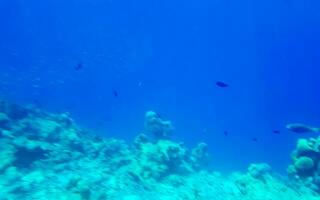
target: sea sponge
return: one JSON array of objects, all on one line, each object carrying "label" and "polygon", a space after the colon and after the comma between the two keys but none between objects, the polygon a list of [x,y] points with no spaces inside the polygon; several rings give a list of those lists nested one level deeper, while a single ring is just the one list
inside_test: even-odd
[{"label": "sea sponge", "polygon": [[295,162],[294,165],[297,170],[301,172],[307,171],[313,169],[315,165],[314,161],[310,158],[305,156],[301,156],[303,157],[299,157]]},{"label": "sea sponge", "polygon": [[159,115],[159,114],[153,111],[147,111],[145,115],[145,129],[146,133],[151,134],[155,137],[156,140],[163,139],[168,139],[170,135],[171,135],[173,131],[173,127],[171,121],[163,120]]}]

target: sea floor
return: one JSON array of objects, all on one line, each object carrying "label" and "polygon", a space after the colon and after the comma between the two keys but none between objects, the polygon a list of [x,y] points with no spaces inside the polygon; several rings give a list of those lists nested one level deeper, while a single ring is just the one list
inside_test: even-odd
[{"label": "sea floor", "polygon": [[162,120],[151,112],[146,115],[147,132],[155,135],[139,134],[131,145],[121,140],[110,138],[104,138],[82,128],[73,121],[68,114],[58,114],[48,113],[31,106],[23,107],[3,101],[0,105],[0,200],[279,200],[320,200],[320,195],[304,185],[273,173],[270,165],[262,163],[249,165],[247,172],[236,172],[229,175],[223,175],[208,168],[209,156],[206,151],[206,144],[202,143],[192,149],[187,149],[183,144],[172,141],[166,137],[170,130],[170,122]]}]

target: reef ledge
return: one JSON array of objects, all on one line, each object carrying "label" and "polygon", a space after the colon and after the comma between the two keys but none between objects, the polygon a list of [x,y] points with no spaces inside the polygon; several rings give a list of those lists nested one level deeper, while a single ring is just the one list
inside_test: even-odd
[{"label": "reef ledge", "polygon": [[57,114],[46,112],[32,106],[21,106],[4,101],[0,101],[0,200],[134,200],[250,200],[318,200],[320,195],[301,181],[302,178],[314,177],[314,164],[320,162],[313,157],[313,150],[308,149],[310,141],[300,141],[299,149],[294,156],[296,165],[291,166],[291,175],[300,181],[286,179],[274,174],[268,164],[262,163],[249,165],[247,172],[243,173],[236,172],[227,176],[208,169],[209,159],[206,143],[201,143],[192,149],[188,149],[181,143],[170,140],[173,129],[171,122],[163,119],[153,111],[148,111],[146,115],[144,132],[138,135],[132,144],[113,138],[104,138],[82,128],[75,123],[67,113]]}]

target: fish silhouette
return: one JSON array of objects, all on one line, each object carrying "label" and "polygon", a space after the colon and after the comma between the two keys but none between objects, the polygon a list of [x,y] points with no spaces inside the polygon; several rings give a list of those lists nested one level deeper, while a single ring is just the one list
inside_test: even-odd
[{"label": "fish silhouette", "polygon": [[113,90],[113,95],[114,97],[118,97],[118,95],[119,95],[117,90]]},{"label": "fish silhouette", "polygon": [[74,68],[74,70],[79,71],[83,69],[83,64],[82,63],[78,63]]},{"label": "fish silhouette", "polygon": [[289,131],[296,133],[318,133],[320,132],[320,128],[313,127],[305,124],[299,123],[293,123],[291,124],[287,124],[286,127]]},{"label": "fish silhouette", "polygon": [[226,83],[221,81],[217,81],[216,84],[216,86],[223,88],[229,87],[229,84]]}]

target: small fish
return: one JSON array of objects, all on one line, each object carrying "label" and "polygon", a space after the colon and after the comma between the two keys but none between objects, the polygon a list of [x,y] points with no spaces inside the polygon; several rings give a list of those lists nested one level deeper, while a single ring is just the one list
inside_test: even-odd
[{"label": "small fish", "polygon": [[223,134],[226,136],[228,136],[230,134],[226,131],[225,130]]},{"label": "small fish", "polygon": [[113,90],[113,95],[114,97],[118,97],[119,96],[117,91],[115,90]]},{"label": "small fish", "polygon": [[78,63],[74,68],[76,71],[81,71],[79,70],[83,69],[83,64],[82,63]]},{"label": "small fish", "polygon": [[258,139],[254,137],[255,138],[250,139],[254,142],[258,142]]},{"label": "small fish", "polygon": [[229,84],[226,83],[221,81],[218,81],[214,84],[216,84],[216,86],[223,88],[229,87]]},{"label": "small fish", "polygon": [[276,134],[280,134],[280,131],[278,130],[273,130],[273,133]]},{"label": "small fish", "polygon": [[286,125],[286,128],[290,131],[296,133],[301,133],[299,134],[306,133],[318,133],[320,132],[320,128],[312,127],[304,124],[298,123],[292,123],[294,124],[290,124]]},{"label": "small fish", "polygon": [[162,119],[162,115],[161,115],[157,112],[156,111],[156,116],[161,119]]}]

